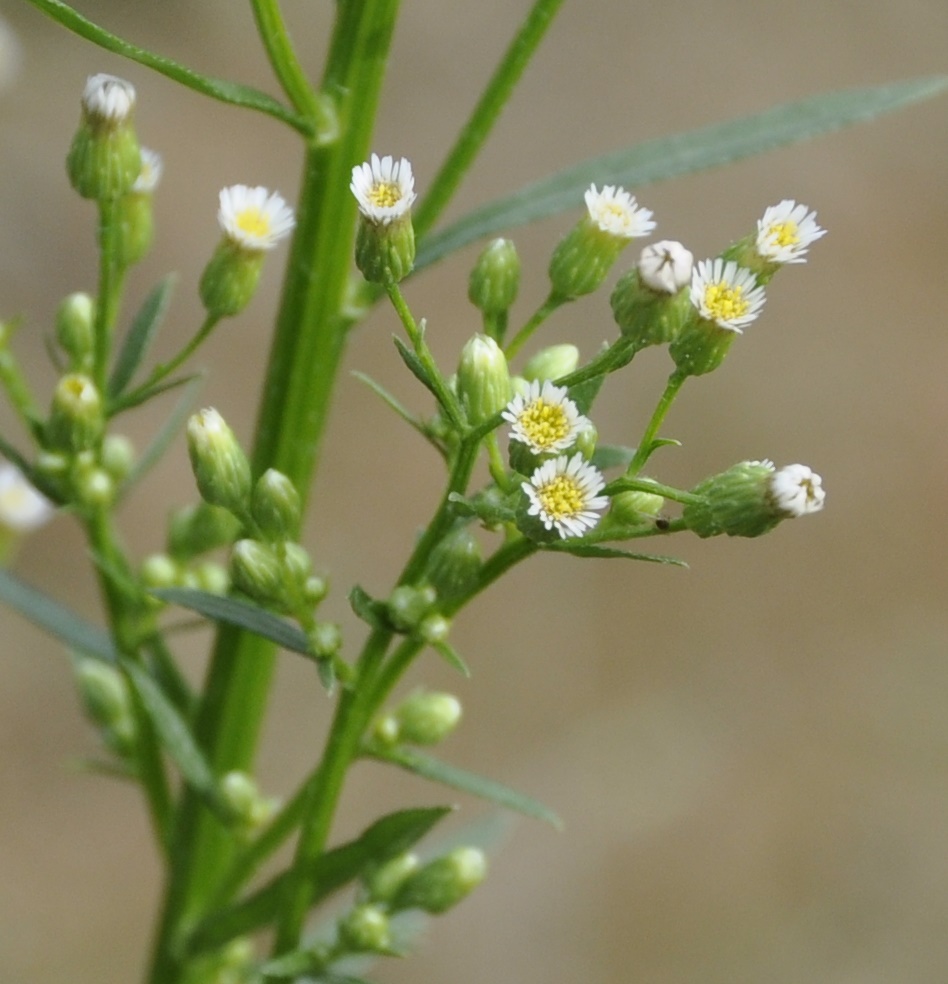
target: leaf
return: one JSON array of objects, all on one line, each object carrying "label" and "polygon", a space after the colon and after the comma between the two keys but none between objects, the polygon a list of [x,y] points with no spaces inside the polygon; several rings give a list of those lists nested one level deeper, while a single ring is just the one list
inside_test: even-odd
[{"label": "leaf", "polygon": [[438,390],[428,371],[416,354],[397,336],[393,336],[393,340],[403,361],[415,377],[438,399]]},{"label": "leaf", "polygon": [[[382,864],[410,848],[440,820],[451,811],[451,807],[432,807],[402,810],[385,816],[373,823],[355,840],[326,852],[311,865],[306,875],[314,887],[310,905],[315,905],[374,866]],[[292,870],[279,875],[262,888],[240,902],[210,915],[197,925],[185,942],[186,951],[192,955],[219,947],[233,938],[265,927],[275,919],[289,878],[295,874]]]},{"label": "leaf", "polygon": [[132,378],[149,348],[155,333],[162,321],[169,304],[176,279],[175,274],[170,274],[157,284],[145,299],[124,339],[107,386],[108,399],[112,400],[121,394]]},{"label": "leaf", "polygon": [[561,830],[562,822],[552,810],[532,798],[498,782],[445,763],[416,749],[404,746],[383,749],[375,748],[366,753],[373,758],[396,765],[422,777],[487,800],[530,817],[544,821]]},{"label": "leaf", "polygon": [[390,624],[386,605],[382,602],[375,599],[362,589],[360,585],[354,585],[348,596],[351,607],[356,616],[374,629],[388,628]]},{"label": "leaf", "polygon": [[471,678],[471,672],[465,661],[460,655],[451,645],[446,642],[435,642],[430,644],[447,663],[460,673],[466,678]]},{"label": "leaf", "polygon": [[399,417],[424,436],[429,437],[423,423],[396,398],[381,385],[366,374],[358,371],[353,371],[352,375],[363,383],[385,402]]},{"label": "leaf", "polygon": [[107,633],[88,622],[58,602],[4,570],[0,569],[0,599],[36,625],[62,641],[72,650],[113,663],[117,663],[117,653]]},{"label": "leaf", "polygon": [[122,659],[122,665],[136,691],[149,719],[161,741],[161,746],[175,763],[188,784],[201,795],[208,806],[227,823],[233,818],[220,797],[213,772],[193,736],[187,723],[158,685],[140,665],[128,659]]},{"label": "leaf", "polygon": [[618,467],[626,468],[635,456],[635,449],[616,445],[601,444],[597,445],[590,462],[602,471]]},{"label": "leaf", "polygon": [[479,493],[472,497],[466,497],[458,493],[449,493],[449,500],[460,516],[475,516],[488,526],[494,526],[514,521],[516,517],[516,512],[506,497],[501,497],[494,491],[486,493]]},{"label": "leaf", "polygon": [[419,247],[413,271],[418,271],[470,243],[508,229],[582,207],[584,193],[590,184],[619,184],[630,190],[654,182],[722,165],[867,120],[937,94],[948,88],[948,76],[937,76],[861,89],[835,92],[772,108],[759,114],[645,142],[583,162],[471,212],[443,230],[425,237]]},{"label": "leaf", "polygon": [[541,545],[540,549],[552,552],[561,552],[584,558],[615,559],[627,559],[683,567],[688,567],[687,563],[677,558],[667,556],[636,553],[613,547],[606,547],[595,544],[578,541],[565,540]]},{"label": "leaf", "polygon": [[196,612],[213,621],[227,624],[246,630],[271,641],[285,649],[313,658],[307,636],[302,630],[276,615],[249,602],[193,589],[180,588],[156,589],[151,592],[156,597]]},{"label": "leaf", "polygon": [[306,136],[312,131],[311,124],[266,93],[245,85],[202,75],[180,64],[123,40],[87,19],[61,0],[26,0],[32,5],[76,34],[107,50],[150,68],[189,88],[223,102],[263,112],[287,123]]}]

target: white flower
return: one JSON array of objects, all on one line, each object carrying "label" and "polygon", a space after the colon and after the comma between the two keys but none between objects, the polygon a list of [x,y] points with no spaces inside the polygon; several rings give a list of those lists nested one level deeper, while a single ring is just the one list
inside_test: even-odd
[{"label": "white flower", "polygon": [[141,169],[137,178],[131,189],[134,194],[149,194],[153,192],[159,181],[163,170],[163,162],[159,153],[143,147],[139,149],[141,154]]},{"label": "white flower", "polygon": [[653,212],[636,206],[636,198],[620,187],[606,185],[600,193],[593,183],[584,195],[590,218],[600,230],[617,237],[628,239],[645,236],[654,230],[656,224],[652,219]]},{"label": "white flower", "polygon": [[779,204],[767,208],[762,218],[758,220],[757,251],[763,259],[780,264],[805,262],[805,256],[811,243],[824,235],[826,231],[816,224],[816,211],[807,212],[807,207],[792,200],[783,200]]},{"label": "white flower", "polygon": [[793,464],[784,467],[775,472],[770,480],[770,491],[776,508],[788,517],[798,517],[821,510],[824,504],[825,492],[822,487],[822,479],[807,466],[800,464]]},{"label": "white flower", "polygon": [[690,296],[692,304],[703,318],[715,322],[719,327],[741,333],[742,328],[756,319],[765,301],[764,287],[759,286],[753,273],[731,261],[716,258],[699,262],[692,275]]},{"label": "white flower", "polygon": [[605,484],[602,474],[585,460],[579,452],[570,457],[563,455],[546,461],[535,470],[529,482],[521,483],[530,500],[529,514],[538,516],[548,531],[555,527],[561,537],[579,536],[596,526],[600,518],[599,514],[609,503],[608,497],[598,495]]},{"label": "white flower", "polygon": [[664,240],[645,247],[642,251],[638,266],[641,281],[655,292],[674,294],[691,281],[693,266],[693,254],[677,241]]},{"label": "white flower", "polygon": [[126,120],[134,108],[136,97],[135,90],[131,83],[110,74],[101,73],[88,77],[81,100],[84,110],[91,117],[114,124],[120,123]]},{"label": "white flower", "polygon": [[261,251],[271,249],[292,230],[295,221],[292,210],[278,193],[269,193],[266,188],[235,185],[220,190],[218,220],[225,235],[237,245],[249,251]]},{"label": "white flower", "polygon": [[9,462],[5,462],[0,465],[0,525],[16,532],[26,533],[44,524],[52,515],[56,507],[35,489],[16,466]]},{"label": "white flower", "polygon": [[574,443],[580,431],[591,422],[579,412],[577,406],[568,396],[566,387],[557,387],[549,380],[535,380],[530,383],[525,392],[516,394],[503,411],[502,418],[511,424],[510,439],[525,443],[531,451],[537,454],[554,453],[566,450]]},{"label": "white flower", "polygon": [[387,225],[407,214],[416,198],[411,163],[405,157],[398,160],[389,155],[379,159],[377,154],[372,154],[370,161],[353,167],[350,188],[358,203],[360,211],[365,218],[376,224]]}]

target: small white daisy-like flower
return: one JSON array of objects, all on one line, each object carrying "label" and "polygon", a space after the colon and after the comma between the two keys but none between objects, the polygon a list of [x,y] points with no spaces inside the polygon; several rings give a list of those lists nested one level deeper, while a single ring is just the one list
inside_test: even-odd
[{"label": "small white daisy-like flower", "polygon": [[793,464],[781,468],[773,474],[770,480],[770,490],[775,505],[781,512],[789,517],[798,517],[821,510],[824,504],[825,492],[822,487],[822,479],[807,466],[800,464]]},{"label": "small white daisy-like flower", "polygon": [[664,240],[645,247],[642,251],[638,266],[641,282],[656,292],[674,294],[691,281],[693,266],[693,254],[677,241]]},{"label": "small white daisy-like flower", "polygon": [[765,289],[758,285],[754,274],[733,261],[725,261],[720,257],[713,260],[699,261],[692,275],[690,296],[692,304],[703,318],[714,322],[721,328],[741,333],[743,328],[757,318],[765,300]]},{"label": "small white daisy-like flower", "polygon": [[827,233],[816,222],[816,211],[807,211],[807,206],[791,200],[783,200],[779,204],[767,208],[762,218],[758,220],[758,230],[756,248],[761,257],[774,263],[785,264],[806,262],[805,256],[810,245]]},{"label": "small white daisy-like flower", "polygon": [[0,465],[0,526],[19,533],[25,533],[37,528],[47,522],[55,510],[55,506],[31,485],[20,470],[10,462],[5,462]]},{"label": "small white daisy-like flower", "polygon": [[141,154],[141,169],[138,177],[132,187],[131,192],[138,194],[149,194],[153,192],[160,180],[163,168],[163,162],[159,153],[143,147],[139,149]]},{"label": "small white daisy-like flower", "polygon": [[605,185],[600,193],[593,183],[585,193],[585,200],[590,218],[601,231],[620,238],[628,239],[646,236],[655,229],[656,224],[652,219],[652,211],[637,206],[635,197],[620,187]]},{"label": "small white daisy-like flower", "polygon": [[220,190],[218,220],[226,236],[237,245],[249,251],[261,251],[271,249],[292,230],[295,223],[293,211],[277,192],[270,193],[265,187],[257,186],[235,185]]},{"label": "small white daisy-like flower", "polygon": [[81,100],[84,109],[89,116],[114,124],[120,123],[127,119],[134,107],[136,98],[135,90],[131,83],[110,74],[101,73],[88,77]]},{"label": "small white daisy-like flower", "polygon": [[416,198],[411,163],[405,158],[396,159],[390,155],[380,158],[376,154],[372,154],[370,161],[353,167],[350,188],[358,203],[360,211],[365,218],[376,224],[387,225],[407,214]]},{"label": "small white daisy-like flower", "polygon": [[582,454],[578,452],[571,457],[564,455],[545,461],[534,472],[529,481],[521,484],[530,501],[528,513],[539,518],[547,530],[555,528],[561,537],[579,536],[596,526],[600,518],[600,512],[609,505],[608,497],[598,495],[605,484],[602,474],[585,460]]},{"label": "small white daisy-like flower", "polygon": [[554,453],[566,450],[574,443],[579,433],[590,421],[580,413],[575,403],[568,397],[566,388],[556,386],[549,380],[535,380],[530,383],[525,392],[516,394],[503,411],[502,418],[511,424],[510,439],[524,443],[535,454]]}]

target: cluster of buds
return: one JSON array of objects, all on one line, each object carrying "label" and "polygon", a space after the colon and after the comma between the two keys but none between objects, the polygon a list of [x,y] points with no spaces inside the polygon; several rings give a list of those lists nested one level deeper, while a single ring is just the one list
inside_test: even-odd
[{"label": "cluster of buds", "polygon": [[218,791],[226,810],[230,813],[233,825],[241,836],[249,837],[262,828],[274,815],[279,806],[279,800],[262,795],[256,782],[248,773],[236,770],[225,773],[219,781]]}]

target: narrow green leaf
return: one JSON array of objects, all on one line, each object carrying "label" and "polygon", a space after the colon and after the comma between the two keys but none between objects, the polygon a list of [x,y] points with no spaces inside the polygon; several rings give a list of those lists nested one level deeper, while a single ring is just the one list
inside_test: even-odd
[{"label": "narrow green leaf", "polygon": [[372,749],[370,757],[396,765],[422,777],[487,800],[530,817],[548,822],[558,829],[562,829],[562,822],[552,810],[528,796],[493,780],[445,763],[416,749],[400,746],[386,750]]},{"label": "narrow green leaf", "polygon": [[304,632],[284,619],[247,601],[224,597],[195,589],[169,588],[152,591],[156,597],[196,612],[213,621],[228,624],[251,632],[275,643],[283,648],[312,658],[308,639]]},{"label": "narrow green leaf", "polygon": [[687,563],[677,558],[668,556],[637,553],[613,547],[607,547],[580,541],[563,540],[540,545],[540,549],[552,552],[560,552],[583,558],[616,559],[627,559],[683,567],[688,567]]},{"label": "narrow green leaf", "polygon": [[[441,819],[451,811],[450,807],[409,809],[386,815],[367,828],[357,839],[325,853],[311,866],[308,876],[316,887],[312,901],[315,905],[374,866],[382,864],[413,846]],[[192,955],[216,948],[234,938],[270,925],[277,914],[289,875],[286,871],[245,899],[223,910],[213,913],[196,927],[185,943],[186,951]]]},{"label": "narrow green leaf", "polygon": [[635,449],[616,445],[601,444],[597,445],[590,462],[602,471],[618,467],[626,468],[635,456]]},{"label": "narrow green leaf", "polygon": [[393,340],[402,359],[412,374],[438,399],[438,390],[428,371],[415,353],[397,336],[393,336]]},{"label": "narrow green leaf", "polygon": [[418,271],[466,245],[499,232],[571,210],[581,211],[584,193],[590,184],[619,184],[630,190],[650,183],[722,165],[864,121],[936,95],[948,88],[948,76],[937,76],[861,89],[835,92],[772,108],[759,114],[645,142],[586,161],[475,210],[439,232],[426,236],[419,246],[414,269]]},{"label": "narrow green leaf", "polygon": [[358,371],[353,371],[352,375],[363,383],[385,402],[397,415],[416,430],[427,436],[423,423],[416,418],[407,408],[381,385],[366,374]]},{"label": "narrow green leaf", "polygon": [[161,742],[162,747],[178,767],[183,777],[202,797],[208,806],[218,814],[225,822],[231,819],[219,795],[213,771],[198,746],[187,723],[157,684],[141,666],[130,660],[122,659],[122,664]]},{"label": "narrow green leaf", "polygon": [[168,308],[176,279],[175,274],[169,274],[155,286],[146,298],[135,317],[123,342],[107,385],[108,398],[112,400],[121,394],[132,378],[144,358]]},{"label": "narrow green leaf", "polygon": [[162,394],[202,379],[204,375],[203,370],[150,385],[146,383],[122,397],[117,398],[109,408],[109,413],[113,417],[120,413],[136,407]]},{"label": "narrow green leaf", "polygon": [[280,103],[271,96],[251,87],[202,75],[178,63],[132,44],[111,33],[82,16],[73,8],[60,0],[26,0],[48,16],[76,34],[109,51],[143,65],[193,90],[226,103],[263,112],[285,122],[306,136],[312,131],[311,123]]},{"label": "narrow green leaf", "polygon": [[514,521],[516,517],[516,511],[511,505],[509,500],[505,498],[499,498],[495,495],[478,494],[468,498],[458,493],[450,493],[449,499],[456,509],[459,515],[475,515],[487,525],[491,526]]},{"label": "narrow green leaf", "polygon": [[471,672],[466,663],[456,649],[446,642],[436,642],[430,644],[449,665],[460,673],[466,678],[471,678]]},{"label": "narrow green leaf", "polygon": [[30,621],[62,641],[74,651],[112,663],[117,662],[117,654],[107,633],[89,623],[64,606],[7,571],[0,569],[0,599]]}]

